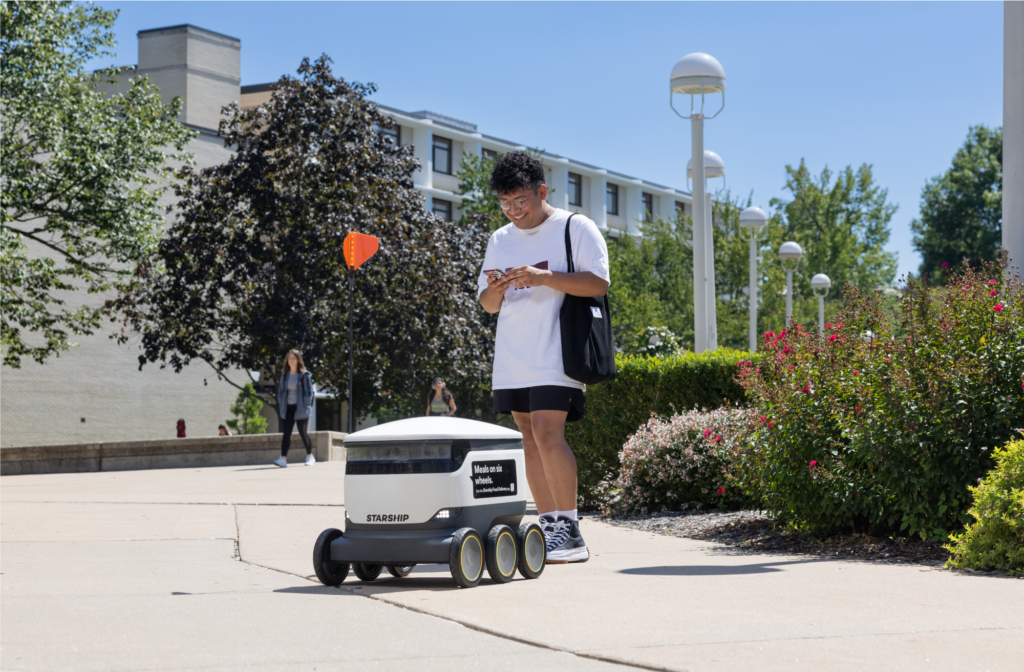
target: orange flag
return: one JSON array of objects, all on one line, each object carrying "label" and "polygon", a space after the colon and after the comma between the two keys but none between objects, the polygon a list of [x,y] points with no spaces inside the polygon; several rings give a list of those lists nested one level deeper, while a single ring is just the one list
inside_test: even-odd
[{"label": "orange flag", "polygon": [[379,248],[379,239],[373,236],[354,232],[350,232],[344,240],[343,246],[345,259],[350,269],[355,270],[376,253]]}]

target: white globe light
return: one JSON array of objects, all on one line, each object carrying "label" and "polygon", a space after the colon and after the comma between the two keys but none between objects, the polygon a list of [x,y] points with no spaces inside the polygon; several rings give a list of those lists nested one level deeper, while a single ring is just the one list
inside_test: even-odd
[{"label": "white globe light", "polygon": [[802,258],[803,254],[802,248],[795,242],[789,241],[781,244],[778,255],[779,255],[780,259],[787,260],[798,260]]},{"label": "white globe light", "polygon": [[743,228],[759,228],[767,225],[768,221],[768,215],[760,208],[755,206],[747,208],[741,212],[739,220],[739,226]]},{"label": "white globe light", "polygon": [[[705,178],[724,177],[725,173],[725,169],[724,162],[717,153],[705,149],[704,154],[705,174]],[[692,179],[692,157],[687,163],[687,178]]]},{"label": "white globe light", "polygon": [[827,275],[819,273],[813,276],[810,282],[812,289],[827,289],[831,287],[831,280]]},{"label": "white globe light", "polygon": [[670,90],[675,93],[695,95],[725,92],[725,73],[720,63],[713,57],[704,53],[691,53],[680,59],[673,68],[670,77]]}]

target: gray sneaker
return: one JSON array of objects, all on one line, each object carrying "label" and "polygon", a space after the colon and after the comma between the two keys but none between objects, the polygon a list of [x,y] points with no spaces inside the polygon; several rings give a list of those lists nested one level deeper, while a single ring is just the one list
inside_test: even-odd
[{"label": "gray sneaker", "polygon": [[273,464],[277,465],[278,467],[287,468],[288,465],[286,460],[283,456],[279,456],[278,458],[274,460]]},{"label": "gray sneaker", "polygon": [[559,517],[554,526],[554,531],[547,540],[547,564],[559,564],[583,562],[589,560],[589,552],[581,535],[578,520],[571,520],[566,517]]}]

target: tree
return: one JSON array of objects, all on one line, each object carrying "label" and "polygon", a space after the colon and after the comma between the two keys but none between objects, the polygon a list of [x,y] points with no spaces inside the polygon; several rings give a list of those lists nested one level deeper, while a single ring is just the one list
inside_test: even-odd
[{"label": "tree", "polygon": [[[226,163],[199,171],[182,168],[176,217],[152,262],[139,264],[132,287],[113,305],[130,328],[142,334],[140,366],[152,361],[179,371],[195,359],[206,363],[239,389],[247,371],[260,371],[262,380],[276,383],[281,360],[290,348],[300,349],[320,388],[340,393],[347,388],[349,347],[354,347],[355,408],[357,413],[396,412],[419,415],[430,378],[479,378],[491,362],[492,338],[482,322],[475,286],[488,233],[481,227],[447,222],[425,211],[422,197],[412,184],[412,173],[419,165],[410,146],[398,147],[378,131],[394,125],[367,97],[376,87],[350,83],[333,76],[327,55],[312,62],[304,58],[296,78],[286,76],[277,83],[270,102],[244,111],[236,103],[225,108],[220,134],[235,152]],[[352,230],[379,237],[381,250],[355,273],[354,342],[348,340],[348,272],[343,255],[343,238]]]},{"label": "tree", "polygon": [[[941,283],[944,278],[943,264],[956,265],[968,258],[975,268],[982,262],[996,260],[1001,239],[1002,163],[1002,129],[979,125],[970,128],[964,144],[954,155],[951,167],[943,174],[928,181],[922,191],[919,217],[911,222],[914,247],[923,255],[919,274]],[[1019,265],[1022,260],[1013,260]]]},{"label": "tree", "polygon": [[4,364],[18,369],[24,355],[41,363],[73,346],[69,336],[91,334],[103,318],[103,303],[86,297],[119,287],[130,276],[132,264],[151,256],[164,221],[157,202],[172,171],[168,161],[189,159],[181,152],[194,133],[177,121],[180,99],[163,106],[158,90],[144,77],[133,79],[124,93],[110,93],[127,66],[86,73],[83,66],[89,59],[113,54],[107,49],[116,43],[110,30],[118,13],[75,2],[3,2],[0,12],[0,101],[0,267]]},{"label": "tree", "polygon": [[230,406],[230,410],[236,419],[226,421],[227,426],[238,434],[266,434],[267,420],[259,415],[263,404],[256,392],[255,387],[250,383],[246,383],[237,398],[236,403]]}]

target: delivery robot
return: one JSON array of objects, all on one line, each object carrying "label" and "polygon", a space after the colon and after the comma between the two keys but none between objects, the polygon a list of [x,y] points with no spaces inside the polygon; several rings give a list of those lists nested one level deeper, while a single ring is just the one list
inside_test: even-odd
[{"label": "delivery robot", "polygon": [[407,576],[416,564],[448,564],[455,583],[464,589],[478,585],[485,569],[496,584],[511,582],[516,570],[528,580],[541,576],[546,560],[545,539],[538,524],[521,522],[526,512],[524,452],[521,433],[496,425],[453,417],[422,417],[386,423],[347,435],[344,440],[347,455],[344,488],[346,515],[345,530],[329,529],[321,533],[312,551],[315,574],[324,585],[336,586],[345,580],[351,567],[361,581],[374,581],[385,567],[394,578]]}]

